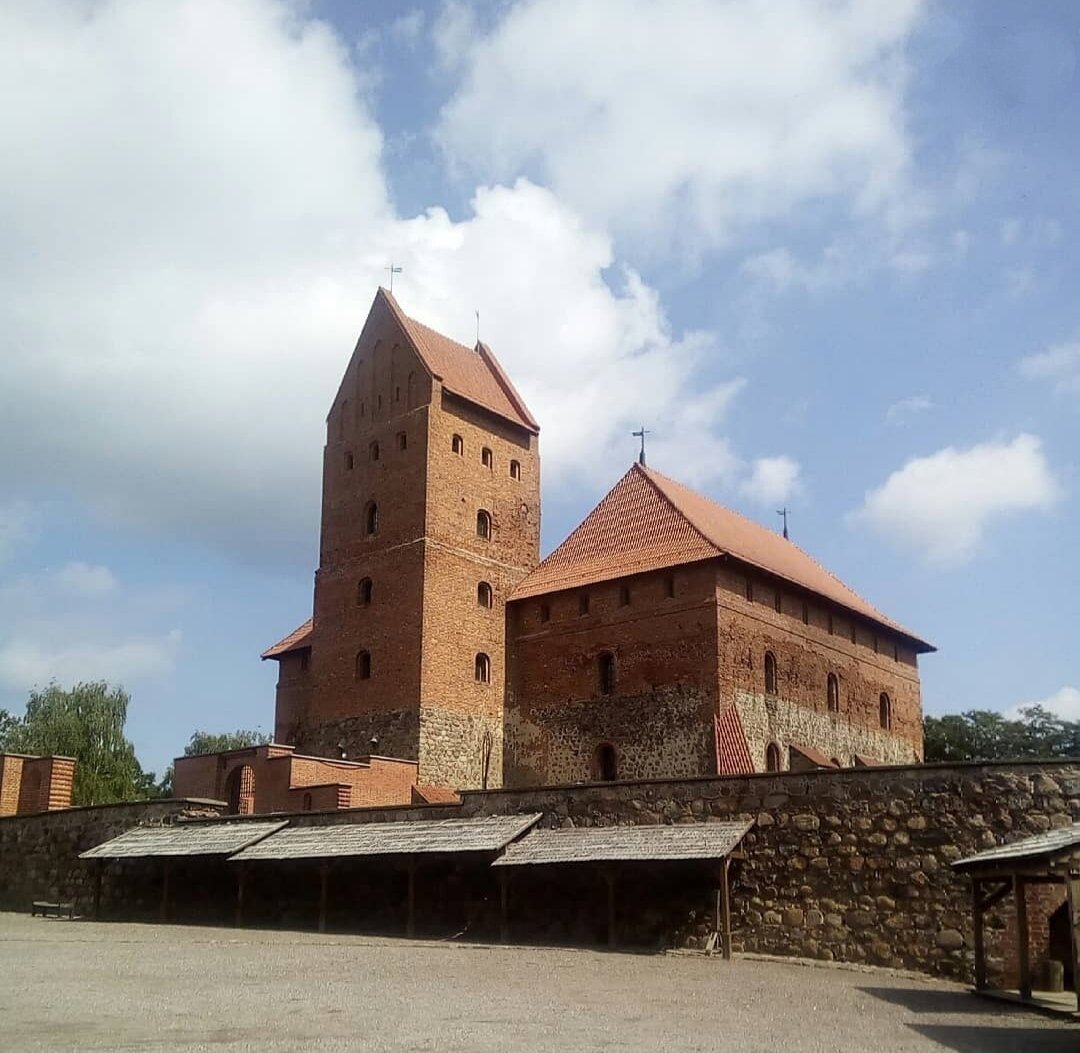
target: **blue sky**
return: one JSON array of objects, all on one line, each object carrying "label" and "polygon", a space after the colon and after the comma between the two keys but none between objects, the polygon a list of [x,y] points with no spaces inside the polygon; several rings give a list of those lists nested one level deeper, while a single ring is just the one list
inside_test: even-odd
[{"label": "blue sky", "polygon": [[19,712],[32,685],[103,677],[132,691],[129,730],[145,764],[160,770],[196,729],[272,728],[275,667],[257,655],[310,614],[324,417],[385,265],[403,266],[394,288],[407,311],[467,342],[476,319],[542,423],[544,551],[558,543],[632,461],[638,423],[651,427],[650,463],[773,527],[787,503],[793,538],[883,610],[940,646],[921,666],[928,713],[1043,703],[1080,718],[1080,557],[1075,538],[1080,374],[1076,191],[1080,12],[1073,3],[743,3],[534,0],[516,3],[94,3],[11,5],[0,12],[3,158],[0,162],[0,356],[0,706]]}]

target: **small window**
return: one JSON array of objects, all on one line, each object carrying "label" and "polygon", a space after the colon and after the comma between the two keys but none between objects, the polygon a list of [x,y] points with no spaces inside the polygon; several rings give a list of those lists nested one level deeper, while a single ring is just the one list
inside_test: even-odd
[{"label": "small window", "polygon": [[397,434],[397,446],[400,452],[407,449],[407,434],[404,430]]},{"label": "small window", "polygon": [[380,449],[378,441],[372,441],[369,446],[369,457],[371,461],[378,461],[380,457]]},{"label": "small window", "polygon": [[377,397],[377,409],[381,410],[382,406],[382,396],[380,393]]},{"label": "small window", "polygon": [[476,525],[476,532],[479,537],[486,540],[490,540],[492,533],[492,522],[490,514],[486,510],[481,510],[477,512]]},{"label": "small window", "polygon": [[354,456],[352,452],[346,452],[344,456],[344,462],[345,470],[350,471],[354,469]]},{"label": "small window", "polygon": [[745,597],[748,602],[753,602],[754,596],[753,582],[748,577],[745,581]]},{"label": "small window", "polygon": [[802,620],[805,625],[809,625],[809,608],[808,604],[804,602],[802,605]]},{"label": "small window", "polygon": [[477,601],[479,606],[490,609],[493,605],[493,593],[492,586],[487,581],[482,581],[478,583],[477,592]]},{"label": "small window", "polygon": [[371,657],[369,652],[365,651],[361,651],[356,655],[355,666],[355,674],[357,680],[366,680],[371,678]]},{"label": "small window", "polygon": [[885,730],[892,730],[891,701],[888,694],[883,692],[879,697],[879,723],[881,728]]},{"label": "small window", "polygon": [[894,644],[893,649],[893,658],[894,662],[899,662],[899,652],[898,645]]},{"label": "small window", "polygon": [[774,599],[774,608],[777,613],[782,613],[782,593],[777,589]]},{"label": "small window", "polygon": [[370,578],[365,577],[358,583],[357,598],[357,605],[366,607],[371,605],[373,590],[373,584]]},{"label": "small window", "polygon": [[850,637],[852,645],[857,643],[857,632],[855,623],[852,620],[850,628]]},{"label": "small window", "polygon": [[610,782],[618,780],[618,761],[616,751],[610,743],[602,743],[597,747],[594,760],[596,777],[600,781]]},{"label": "small window", "polygon": [[598,667],[600,692],[605,695],[614,694],[616,681],[616,671],[615,656],[610,651],[604,651],[598,657]]},{"label": "small window", "polygon": [[589,613],[590,603],[589,594],[586,592],[581,592],[578,597],[579,615],[586,615]]},{"label": "small window", "polygon": [[772,652],[766,652],[764,660],[764,668],[765,690],[766,694],[774,696],[777,692],[777,670],[776,659]]},{"label": "small window", "polygon": [[493,454],[490,448],[486,447],[482,448],[481,457],[482,465],[491,470],[493,466]]},{"label": "small window", "polygon": [[300,651],[300,668],[301,672],[305,672],[309,670],[310,664],[310,648],[305,648]]},{"label": "small window", "polygon": [[478,653],[475,658],[474,667],[474,679],[480,683],[490,683],[491,675],[491,665],[489,655],[482,653]]},{"label": "small window", "polygon": [[777,772],[781,770],[781,756],[779,746],[775,743],[769,743],[766,749],[766,770],[770,772]]},{"label": "small window", "polygon": [[839,688],[837,675],[833,673],[829,673],[827,679],[827,710],[834,713],[839,711]]},{"label": "small window", "polygon": [[400,386],[395,386],[395,392],[394,401],[396,402],[400,401],[400,397],[401,391]]},{"label": "small window", "polygon": [[545,623],[550,621],[551,614],[550,607],[547,603],[541,603],[539,607],[539,618],[542,623]]},{"label": "small window", "polygon": [[875,654],[879,653],[879,640],[876,634],[873,637],[873,649]]},{"label": "small window", "polygon": [[362,418],[366,417],[366,404],[364,400],[361,400],[360,405],[360,417]]},{"label": "small window", "polygon": [[828,616],[828,634],[833,635],[835,630],[834,623],[834,618],[831,612]]},{"label": "small window", "polygon": [[373,501],[368,503],[365,509],[365,532],[368,536],[372,536],[378,533],[379,525],[378,505]]},{"label": "small window", "polygon": [[520,463],[516,460],[510,460],[509,471],[511,479],[520,480],[521,476],[521,468]]},{"label": "small window", "polygon": [[303,796],[302,810],[306,812],[312,810],[312,793],[305,793]]},{"label": "small window", "polygon": [[452,453],[459,455],[463,455],[464,451],[464,441],[461,435],[454,434],[452,438]]},{"label": "small window", "polygon": [[676,584],[674,575],[667,575],[665,578],[665,593],[667,598],[674,598],[676,593]]},{"label": "small window", "polygon": [[631,602],[631,595],[629,585],[624,584],[620,586],[619,595],[619,602],[620,606],[628,606]]}]

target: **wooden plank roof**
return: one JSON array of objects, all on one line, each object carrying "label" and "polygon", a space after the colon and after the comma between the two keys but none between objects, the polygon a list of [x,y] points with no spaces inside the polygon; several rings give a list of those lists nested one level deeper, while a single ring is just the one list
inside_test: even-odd
[{"label": "wooden plank roof", "polygon": [[1025,864],[1032,862],[1052,861],[1055,857],[1068,853],[1080,845],[1080,823],[1074,823],[989,849],[956,861],[952,864],[953,868],[962,870],[997,867]]},{"label": "wooden plank roof", "polygon": [[508,847],[503,855],[493,862],[493,866],[508,866],[615,861],[715,860],[729,856],[752,826],[754,821],[732,821],[667,825],[585,827],[535,831]]},{"label": "wooden plank roof", "polygon": [[446,854],[499,851],[534,825],[541,817],[541,812],[520,815],[438,820],[377,822],[288,827],[233,856],[233,860],[240,862],[294,859],[317,859],[344,857],[429,854]]},{"label": "wooden plank roof", "polygon": [[229,855],[257,842],[287,825],[286,821],[266,822],[194,823],[180,823],[164,826],[137,827],[80,854],[82,859],[102,859]]}]

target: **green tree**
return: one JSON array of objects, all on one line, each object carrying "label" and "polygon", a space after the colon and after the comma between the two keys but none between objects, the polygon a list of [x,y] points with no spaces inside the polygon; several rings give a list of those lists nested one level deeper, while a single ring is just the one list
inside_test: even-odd
[{"label": "green tree", "polygon": [[74,805],[104,804],[155,796],[153,772],[143,772],[133,746],[125,736],[124,729],[130,699],[125,689],[101,682],[77,683],[68,691],[55,683],[30,692],[25,714],[21,720],[9,720],[6,733],[0,719],[0,733],[6,734],[6,749],[29,754],[54,754],[73,757],[76,761],[72,801]]},{"label": "green tree", "polygon": [[1065,720],[1039,706],[1020,709],[1020,719],[1011,720],[994,711],[974,710],[938,717],[924,717],[924,749],[926,762],[939,761],[1038,759],[1060,758],[1080,755],[1080,723]]}]

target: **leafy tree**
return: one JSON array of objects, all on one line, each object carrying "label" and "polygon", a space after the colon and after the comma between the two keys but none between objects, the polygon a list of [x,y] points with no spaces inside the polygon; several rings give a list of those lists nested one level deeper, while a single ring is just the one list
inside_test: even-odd
[{"label": "leafy tree", "polygon": [[1067,721],[1038,705],[1021,709],[1021,719],[1011,720],[996,712],[983,710],[970,710],[960,714],[924,718],[924,748],[926,761],[1000,760],[1017,759],[1047,759],[1080,755],[1080,722]]},{"label": "leafy tree", "polygon": [[125,690],[101,682],[77,683],[68,691],[53,683],[30,692],[25,713],[21,720],[4,713],[0,720],[0,731],[7,749],[28,754],[56,754],[76,758],[72,801],[74,805],[104,804],[156,796],[153,773],[143,771],[136,757],[134,747],[124,734],[129,698]]}]

